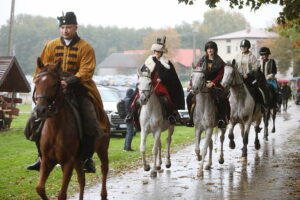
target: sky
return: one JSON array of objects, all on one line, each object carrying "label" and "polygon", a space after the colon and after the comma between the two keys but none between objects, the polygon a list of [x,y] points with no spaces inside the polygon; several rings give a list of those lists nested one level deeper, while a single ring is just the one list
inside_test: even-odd
[{"label": "sky", "polygon": [[[203,14],[210,9],[209,7],[204,4],[205,0],[197,0],[195,4],[191,6],[183,4],[178,4],[178,0],[83,0],[15,0],[15,16],[19,14],[23,14],[40,15],[46,17],[51,17],[55,18],[62,15],[62,11],[74,11],[77,16],[78,25],[112,26],[134,28],[142,28],[146,27],[159,28],[174,27],[175,25],[179,25],[183,22],[191,23],[194,21],[203,21]],[[218,7],[228,11],[236,11],[242,13],[250,23],[251,28],[267,28],[273,23],[279,14],[281,7],[276,5],[272,5],[264,6],[259,10],[255,12],[250,10],[250,8],[245,8],[241,10],[237,9],[230,9],[226,1],[222,0]],[[0,26],[6,24],[10,17],[11,0],[0,0]]]}]

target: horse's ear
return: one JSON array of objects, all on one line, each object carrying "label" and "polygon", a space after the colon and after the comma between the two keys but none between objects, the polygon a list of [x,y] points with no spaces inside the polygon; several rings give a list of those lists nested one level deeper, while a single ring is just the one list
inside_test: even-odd
[{"label": "horse's ear", "polygon": [[196,69],[196,64],[195,66],[194,62],[192,62],[192,68],[195,69]]},{"label": "horse's ear", "polygon": [[55,62],[55,69],[58,70],[60,69],[60,64],[61,66],[62,60],[60,58],[59,60]]},{"label": "horse's ear", "polygon": [[42,62],[40,57],[38,57],[37,60],[37,65],[41,70],[44,66],[44,64]]}]

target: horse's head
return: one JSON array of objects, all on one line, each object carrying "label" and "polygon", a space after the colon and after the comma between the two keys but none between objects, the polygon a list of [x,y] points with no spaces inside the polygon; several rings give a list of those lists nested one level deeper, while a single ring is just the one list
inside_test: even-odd
[{"label": "horse's head", "polygon": [[222,79],[221,84],[225,89],[227,89],[231,86],[234,86],[243,84],[243,82],[242,78],[239,73],[237,69],[236,62],[234,58],[232,62],[233,63],[227,64],[225,65],[224,70],[224,74]]},{"label": "horse's head", "polygon": [[202,89],[206,87],[206,82],[205,71],[203,67],[194,67],[193,65],[192,77],[191,75],[192,85],[192,90],[194,94],[195,94],[199,93]]},{"label": "horse's head", "polygon": [[34,110],[34,115],[35,113],[36,118],[40,118],[44,119],[50,116],[49,113],[51,113],[60,89],[60,79],[59,72],[61,61],[59,61],[55,63],[50,63],[44,64],[42,63],[40,58],[38,58],[37,62],[37,66],[39,67],[41,72],[36,76],[35,85],[35,91],[33,95],[33,99],[36,103],[36,106]]},{"label": "horse's head", "polygon": [[138,87],[140,99],[141,104],[144,105],[147,103],[151,95],[152,91],[152,82],[150,70],[146,68],[142,68],[147,70],[140,71],[142,70],[140,70],[138,71],[139,77],[138,83]]}]

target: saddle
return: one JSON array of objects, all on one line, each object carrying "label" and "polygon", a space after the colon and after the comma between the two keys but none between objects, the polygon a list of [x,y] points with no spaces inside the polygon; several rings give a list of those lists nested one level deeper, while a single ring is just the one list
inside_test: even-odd
[{"label": "saddle", "polygon": [[[33,110],[30,117],[27,122],[25,129],[24,134],[26,138],[27,139],[31,141],[39,141],[41,134],[45,121],[46,120],[38,119],[33,115],[34,111],[35,110]],[[75,116],[77,126],[80,138],[81,140],[83,135],[81,118],[79,112],[79,107],[77,102],[76,97],[73,93],[65,91],[67,93],[65,97],[66,102],[68,103],[71,108],[72,112],[73,112],[73,116]],[[53,115],[57,113],[57,112],[56,108],[52,108],[53,110]]]}]

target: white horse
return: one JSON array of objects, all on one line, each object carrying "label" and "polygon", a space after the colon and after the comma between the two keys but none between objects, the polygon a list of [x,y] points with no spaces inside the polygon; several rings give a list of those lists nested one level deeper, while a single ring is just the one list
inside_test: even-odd
[{"label": "white horse", "polygon": [[[216,106],[208,88],[206,87],[206,83],[205,72],[202,67],[194,67],[192,74],[192,88],[193,92],[196,96],[196,104],[193,115],[195,130],[195,152],[200,163],[200,167],[197,174],[199,177],[203,177],[203,169],[204,161],[207,151],[208,146],[209,148],[209,158],[208,163],[205,168],[207,170],[211,169],[212,161],[212,153],[213,145],[212,136],[214,127],[217,127],[218,122]],[[220,142],[221,140],[221,149],[219,161],[220,165],[224,163],[223,145],[225,132],[226,132],[226,128],[222,128],[221,131]],[[199,144],[200,146],[201,135],[204,130],[206,134],[205,142],[202,151],[200,156],[200,151]]]},{"label": "white horse", "polygon": [[255,104],[254,98],[253,98],[244,82],[242,77],[238,71],[235,65],[235,61],[234,60],[231,66],[225,66],[223,78],[221,82],[221,85],[226,88],[230,88],[230,96],[229,100],[231,109],[230,123],[229,130],[230,148],[234,149],[235,147],[234,136],[233,132],[235,125],[239,123],[243,140],[242,158],[246,159],[247,155],[248,136],[250,129],[252,123],[255,123],[255,130],[256,134],[255,141],[255,147],[257,150],[260,149],[260,143],[258,138],[258,134],[260,130],[259,126],[262,120],[262,112],[260,104]]},{"label": "white horse", "polygon": [[163,106],[160,102],[158,97],[155,93],[150,76],[150,72],[147,73],[143,72],[140,76],[138,82],[138,87],[140,98],[141,108],[139,120],[140,120],[141,132],[140,153],[141,151],[144,170],[147,171],[151,170],[149,164],[147,164],[145,152],[146,152],[146,138],[148,133],[152,133],[154,138],[154,145],[152,151],[154,164],[150,174],[151,177],[157,177],[157,170],[160,170],[162,162],[161,157],[161,142],[160,138],[162,132],[168,129],[167,144],[167,148],[166,167],[169,168],[171,167],[170,154],[170,146],[174,129],[174,125],[170,125],[169,121],[163,117]]}]

